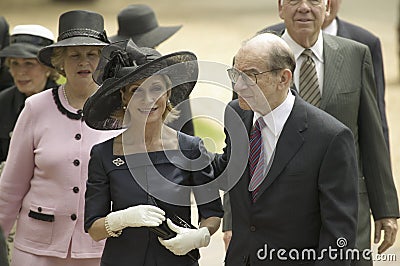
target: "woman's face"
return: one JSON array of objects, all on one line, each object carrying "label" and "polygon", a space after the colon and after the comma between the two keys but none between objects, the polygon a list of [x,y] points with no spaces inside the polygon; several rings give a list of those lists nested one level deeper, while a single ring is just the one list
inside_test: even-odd
[{"label": "woman's face", "polygon": [[92,75],[96,68],[99,62],[99,50],[98,46],[76,46],[72,47],[67,47],[66,49],[63,68],[67,78],[68,82],[82,84],[82,86],[93,83]]},{"label": "woman's face", "polygon": [[123,103],[128,106],[129,113],[132,120],[141,121],[145,121],[146,124],[153,123],[163,123],[163,115],[166,110],[169,96],[168,87],[165,77],[158,75],[146,79],[140,80],[121,90]]},{"label": "woman's face", "polygon": [[13,76],[14,83],[20,92],[24,94],[28,97],[32,95],[42,91],[45,87],[48,78],[50,74],[50,69],[40,63],[37,59],[33,58],[9,58],[9,68],[12,78]]}]

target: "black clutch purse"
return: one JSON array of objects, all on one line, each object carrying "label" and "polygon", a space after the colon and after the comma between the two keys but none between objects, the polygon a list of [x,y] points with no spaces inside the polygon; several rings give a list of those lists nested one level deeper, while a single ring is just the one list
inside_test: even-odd
[{"label": "black clutch purse", "polygon": [[[165,240],[170,239],[176,236],[176,233],[172,230],[169,227],[166,221],[166,219],[162,224],[157,227],[148,227],[150,231],[154,233],[159,237]],[[173,215],[166,214],[166,218],[168,218],[175,224],[181,227],[192,229],[198,229],[190,223],[187,222],[176,214],[171,214]],[[186,255],[190,257],[193,261],[198,261],[200,257],[200,254],[199,249],[194,249],[189,252]],[[152,196],[149,196],[149,202],[150,204],[158,207],[158,205],[155,200]]]}]

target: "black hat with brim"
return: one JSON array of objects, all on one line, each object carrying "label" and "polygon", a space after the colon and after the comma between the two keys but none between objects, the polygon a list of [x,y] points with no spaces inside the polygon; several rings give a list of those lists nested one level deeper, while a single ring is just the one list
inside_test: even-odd
[{"label": "black hat with brim", "polygon": [[100,62],[93,76],[95,81],[101,85],[97,92],[90,97],[86,102],[83,110],[84,118],[88,126],[101,130],[110,130],[121,129],[124,122],[113,114],[121,110],[122,105],[120,89],[137,81],[145,79],[155,75],[167,75],[171,81],[171,91],[170,100],[173,106],[177,105],[188,98],[196,83],[198,76],[198,65],[196,56],[193,53],[185,51],[173,53],[162,56],[156,50],[145,47],[139,47],[134,44],[132,40],[128,40],[112,44],[103,48]]},{"label": "black hat with brim", "polygon": [[154,29],[146,33],[129,36],[125,35],[116,35],[112,36],[109,38],[111,42],[115,42],[129,39],[130,37],[138,46],[145,47],[151,47],[153,48],[157,46],[169,38],[177,32],[182,26],[171,26],[169,27],[165,26],[165,27],[161,26]]},{"label": "black hat with brim", "polygon": [[53,53],[53,49],[59,47],[84,46],[104,46],[109,44],[104,28],[104,22],[103,18],[100,14],[90,11],[78,10],[74,10],[65,13],[60,16],[59,23],[59,35],[56,43],[45,47],[39,51],[38,58],[44,65],[54,68],[51,62],[51,57]]},{"label": "black hat with brim", "polygon": [[51,62],[51,57],[53,53],[53,49],[57,47],[62,47],[83,46],[98,46],[102,47],[108,44],[110,44],[109,43],[88,37],[73,37],[62,41],[60,41],[52,45],[48,46],[44,48],[39,51],[38,58],[43,64],[52,68],[54,68],[54,67]]},{"label": "black hat with brim", "polygon": [[157,19],[153,10],[149,6],[141,4],[136,4],[134,5],[130,5],[122,10],[118,15],[118,34],[110,37],[110,41],[114,42],[119,41],[127,40],[130,38],[134,41],[137,46],[154,48],[177,32],[182,26],[159,26]]},{"label": "black hat with brim", "polygon": [[46,46],[54,43],[54,36],[52,32],[48,29],[40,25],[31,24],[29,25],[18,25],[13,28],[12,34],[9,39],[9,44],[0,51],[0,57],[17,58],[25,58],[29,59],[36,58],[39,50]]},{"label": "black hat with brim", "polygon": [[6,47],[0,51],[0,57],[19,58],[37,58],[37,54],[42,47],[37,46],[32,44],[24,43],[15,43],[11,45]]}]

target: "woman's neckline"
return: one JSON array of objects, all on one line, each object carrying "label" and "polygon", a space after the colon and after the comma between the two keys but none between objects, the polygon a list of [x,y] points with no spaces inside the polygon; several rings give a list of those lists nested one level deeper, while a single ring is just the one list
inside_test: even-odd
[{"label": "woman's neckline", "polygon": [[57,106],[58,110],[69,118],[73,120],[79,120],[83,119],[83,113],[81,109],[77,109],[69,105],[63,94],[63,86],[65,85],[59,85],[61,86],[52,89],[53,98]]},{"label": "woman's neckline", "polygon": [[[114,140],[116,137],[115,138],[111,140],[112,152],[113,156],[119,157],[124,156],[136,155],[145,154],[151,154],[161,152],[169,152],[182,150],[181,149],[179,140],[182,133],[178,131],[176,131],[177,143],[177,148],[175,149],[163,149],[151,151],[145,152],[146,151],[141,152],[137,152],[133,153],[125,154],[114,153]],[[116,143],[122,145],[122,142],[121,142]]]}]

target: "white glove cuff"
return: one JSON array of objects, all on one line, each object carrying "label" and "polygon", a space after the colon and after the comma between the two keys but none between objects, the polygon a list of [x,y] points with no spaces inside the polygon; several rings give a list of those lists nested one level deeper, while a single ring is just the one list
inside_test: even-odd
[{"label": "white glove cuff", "polygon": [[[120,219],[119,214],[118,216],[113,213],[109,213],[105,218],[105,228],[107,232],[108,235],[112,237],[118,237],[121,235],[123,227],[122,227],[119,222],[115,221]],[[120,224],[118,225],[116,224]]]},{"label": "white glove cuff", "polygon": [[198,247],[207,247],[209,245],[210,239],[210,233],[207,227],[200,227],[202,228],[198,229],[199,234],[201,234],[200,242],[200,246]]}]

